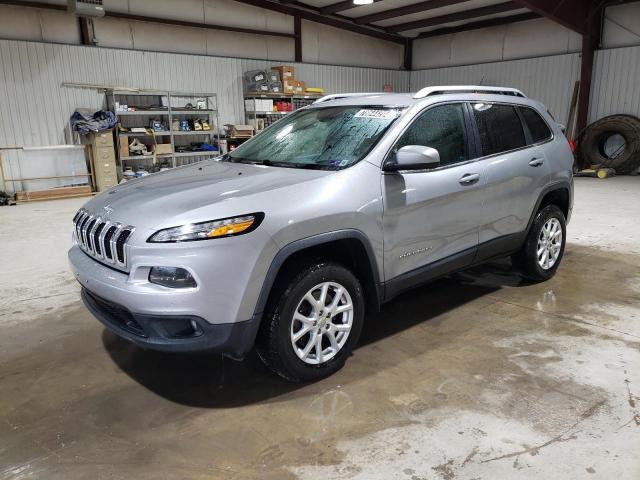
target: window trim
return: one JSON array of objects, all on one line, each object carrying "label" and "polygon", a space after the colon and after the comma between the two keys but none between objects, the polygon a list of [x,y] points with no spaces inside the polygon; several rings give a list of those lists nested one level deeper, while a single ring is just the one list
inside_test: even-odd
[{"label": "window trim", "polygon": [[[381,165],[382,174],[415,174],[442,171],[451,168],[468,165],[472,163],[489,159],[521,151],[553,142],[556,138],[556,134],[554,130],[545,118],[535,108],[528,105],[513,103],[502,101],[494,101],[468,100],[447,101],[443,101],[429,105],[416,114],[408,125],[402,130],[384,155],[384,159]],[[396,145],[404,134],[413,124],[418,117],[428,110],[435,107],[450,104],[462,104],[464,109],[465,127],[467,130],[467,146],[470,155],[480,155],[463,162],[429,169],[417,170],[402,170],[391,172],[384,169],[386,163],[390,160],[390,156]],[[473,112],[473,103],[483,103],[495,105],[505,105],[514,107],[519,118],[526,138],[530,133],[527,125],[520,113],[519,107],[531,109],[541,117],[551,132],[551,137],[541,142],[533,143],[514,149],[490,155],[483,155],[479,130]]]},{"label": "window trim", "polygon": [[475,126],[475,132],[477,135],[478,141],[478,145],[480,149],[480,153],[484,154],[484,150],[482,147],[482,141],[477,120],[473,111],[474,111],[473,104],[478,103],[489,105],[500,105],[512,107],[520,122],[524,138],[525,144],[524,146],[519,147],[494,153],[489,155],[483,155],[478,158],[490,158],[525,149],[534,145],[528,143],[531,138],[528,130],[518,109],[518,105],[508,102],[476,101],[470,101],[469,106],[472,120]]},{"label": "window trim", "polygon": [[[529,132],[531,140],[531,145],[540,145],[545,143],[554,139],[555,135],[554,131],[546,120],[543,115],[534,108],[529,106],[519,105],[517,109],[519,115],[522,123],[528,133]],[[533,142],[533,136],[523,115],[521,111],[524,109],[531,110],[540,117],[546,126],[550,133],[550,136],[545,139],[538,142]]]},{"label": "window trim", "polygon": [[[545,141],[531,144],[514,149],[490,155],[482,156],[477,158],[478,161],[488,159],[521,151],[531,148],[540,146],[552,142],[556,139],[556,134],[542,115],[541,116],[547,124],[552,134],[550,138]],[[525,105],[506,102],[492,101],[467,100],[470,109],[474,108],[470,105],[474,103],[481,103],[507,105],[515,107],[526,134],[528,127],[524,124],[522,119],[518,112],[517,107],[521,107],[530,108],[536,111],[535,108]],[[471,113],[471,120],[474,126],[474,133],[477,137],[477,141],[479,142],[480,151],[483,153],[481,148],[481,144],[479,131],[475,117]]]},{"label": "window trim", "polygon": [[386,171],[385,168],[386,164],[390,161],[392,153],[402,137],[414,124],[418,118],[431,109],[447,105],[452,105],[461,104],[465,131],[465,141],[469,156],[477,155],[477,146],[474,141],[472,142],[473,135],[471,127],[471,118],[469,118],[469,113],[465,105],[469,101],[465,100],[458,100],[456,101],[443,101],[436,103],[430,104],[415,114],[411,120],[398,135],[385,154],[384,159],[381,164],[381,170],[383,174],[395,174],[399,173],[404,174],[423,173],[441,171],[446,169],[468,164],[476,161],[476,158],[471,158],[463,162],[441,166],[429,169]]}]

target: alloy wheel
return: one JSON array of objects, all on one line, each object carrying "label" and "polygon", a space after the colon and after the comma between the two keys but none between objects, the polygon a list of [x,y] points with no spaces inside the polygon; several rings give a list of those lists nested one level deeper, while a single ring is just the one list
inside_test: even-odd
[{"label": "alloy wheel", "polygon": [[353,325],[354,311],[353,303],[350,295],[346,288],[337,282],[323,282],[310,289],[303,297],[296,309],[291,323],[290,334],[292,345],[297,356],[304,362],[308,364],[318,365],[326,362],[334,358],[346,343]]},{"label": "alloy wheel", "polygon": [[563,238],[563,232],[561,222],[556,218],[550,218],[543,226],[538,237],[537,248],[537,260],[540,267],[545,270],[550,270],[556,263],[561,253]]}]

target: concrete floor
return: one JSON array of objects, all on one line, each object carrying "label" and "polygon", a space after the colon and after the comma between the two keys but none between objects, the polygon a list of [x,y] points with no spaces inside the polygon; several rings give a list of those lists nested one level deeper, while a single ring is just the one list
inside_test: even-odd
[{"label": "concrete floor", "polygon": [[523,285],[503,261],[443,280],[402,296],[368,319],[360,346],[341,372],[314,385],[292,385],[268,375],[253,356],[240,364],[214,356],[177,356],[142,351],[104,331],[79,303],[78,289],[65,264],[72,215],[83,201],[67,200],[0,208],[0,348],[0,478],[245,479],[405,479],[639,479],[640,469],[640,229],[637,218],[640,201],[640,177],[603,180],[577,179],[575,210],[566,257],[557,277],[545,284]]}]

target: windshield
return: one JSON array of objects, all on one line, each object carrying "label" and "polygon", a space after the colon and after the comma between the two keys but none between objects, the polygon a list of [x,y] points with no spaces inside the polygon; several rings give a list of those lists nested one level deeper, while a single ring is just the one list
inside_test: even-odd
[{"label": "windshield", "polygon": [[284,118],[248,142],[240,146],[227,156],[226,161],[289,167],[335,170],[348,167],[365,157],[390,126],[400,116],[402,109],[371,106],[341,106],[333,107],[303,109]]}]

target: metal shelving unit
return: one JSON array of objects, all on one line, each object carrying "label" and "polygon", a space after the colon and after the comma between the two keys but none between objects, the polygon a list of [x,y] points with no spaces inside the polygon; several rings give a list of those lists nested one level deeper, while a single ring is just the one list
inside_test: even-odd
[{"label": "metal shelving unit", "polygon": [[[264,118],[269,125],[283,117],[311,103],[325,95],[300,95],[284,94],[262,93],[245,93],[244,97],[245,103],[245,122],[250,125],[253,125],[258,132],[258,118]],[[293,107],[291,111],[271,111],[261,110],[257,108],[258,101],[262,99],[268,99],[276,101],[286,101],[292,104]],[[253,109],[247,111],[246,104],[246,100],[253,101]]]},{"label": "metal shelving unit", "polygon": [[[151,90],[113,90],[107,91],[107,107],[114,112],[120,125],[126,128],[138,127],[147,128],[147,132],[117,131],[117,152],[121,171],[127,166],[137,168],[144,166],[148,167],[155,161],[170,162],[167,166],[173,167],[201,160],[203,156],[214,156],[219,152],[220,138],[217,95],[213,93],[200,93]],[[124,137],[151,138],[154,142],[142,142],[148,145],[159,144],[171,144],[171,153],[120,156],[120,143]],[[211,130],[173,130],[174,121],[188,120],[192,121],[199,118],[206,120]],[[188,145],[190,139],[193,144],[207,143],[219,150],[176,151],[181,146]],[[150,123],[153,119],[148,117],[155,117],[166,127],[159,131],[153,131],[150,127]],[[123,111],[115,107],[123,105],[136,109]],[[199,101],[205,101],[205,108],[195,108]],[[194,108],[185,108],[189,102]]]}]

